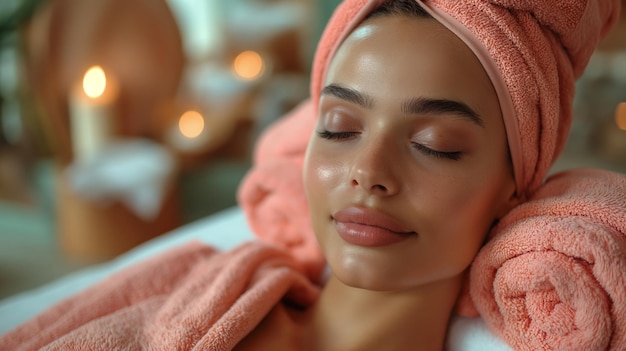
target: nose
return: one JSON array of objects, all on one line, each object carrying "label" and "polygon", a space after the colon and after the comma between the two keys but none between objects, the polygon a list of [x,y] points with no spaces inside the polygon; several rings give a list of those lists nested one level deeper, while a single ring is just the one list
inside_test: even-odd
[{"label": "nose", "polygon": [[369,193],[384,196],[390,196],[396,194],[400,189],[400,184],[398,176],[394,170],[394,161],[399,161],[393,157],[393,152],[380,143],[377,143],[366,148],[361,149],[358,156],[354,157],[350,176],[351,186],[355,188],[359,188]]}]

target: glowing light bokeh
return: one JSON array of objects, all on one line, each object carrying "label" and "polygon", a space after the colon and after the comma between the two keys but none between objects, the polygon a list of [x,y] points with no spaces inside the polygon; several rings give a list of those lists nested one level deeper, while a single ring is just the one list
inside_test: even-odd
[{"label": "glowing light bokeh", "polygon": [[201,135],[204,130],[205,126],[205,122],[203,116],[199,112],[195,111],[186,111],[180,118],[178,123],[179,129],[182,135],[186,137],[191,139],[196,138]]},{"label": "glowing light bokeh", "polygon": [[83,89],[86,95],[92,98],[97,98],[103,95],[106,89],[107,82],[106,80],[106,76],[102,67],[98,66],[92,66],[85,74],[83,80]]},{"label": "glowing light bokeh", "polygon": [[621,103],[618,107],[616,115],[616,123],[618,128],[623,131],[626,131],[626,103]]},{"label": "glowing light bokeh", "polygon": [[237,56],[234,61],[233,66],[233,70],[237,76],[243,79],[248,80],[253,80],[259,78],[264,72],[265,68],[265,64],[263,59],[260,54],[254,51],[244,51]]}]

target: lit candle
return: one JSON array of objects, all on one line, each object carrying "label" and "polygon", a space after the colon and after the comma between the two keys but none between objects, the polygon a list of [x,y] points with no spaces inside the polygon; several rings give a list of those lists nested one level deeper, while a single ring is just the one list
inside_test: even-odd
[{"label": "lit candle", "polygon": [[208,136],[206,132],[204,117],[198,112],[193,110],[189,110],[182,114],[177,121],[174,127],[170,129],[167,138],[168,140],[177,150],[185,152],[192,152],[201,149],[208,141]]},{"label": "lit candle", "polygon": [[203,116],[199,112],[195,111],[188,111],[180,117],[178,124],[179,128],[182,135],[190,139],[194,139],[200,136],[204,130],[204,126],[205,124]]},{"label": "lit candle", "polygon": [[92,66],[85,74],[81,84],[72,91],[69,104],[72,143],[74,155],[74,161],[80,163],[89,163],[109,143],[114,133],[114,105],[117,93],[112,80],[106,76],[101,66]]},{"label": "lit candle", "polygon": [[245,80],[254,80],[260,78],[264,74],[266,67],[265,63],[261,55],[254,51],[245,51],[236,56],[232,67],[235,74],[238,78]]}]

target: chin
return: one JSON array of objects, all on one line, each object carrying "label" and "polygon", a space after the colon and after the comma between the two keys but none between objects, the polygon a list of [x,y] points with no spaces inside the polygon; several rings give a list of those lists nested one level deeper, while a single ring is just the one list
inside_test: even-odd
[{"label": "chin", "polygon": [[378,292],[387,292],[399,289],[399,287],[393,285],[386,279],[380,279],[376,277],[372,277],[370,274],[366,275],[344,274],[333,272],[337,280],[338,280],[347,286],[354,288]]},{"label": "chin", "polygon": [[383,292],[401,289],[404,288],[399,283],[403,284],[408,280],[398,270],[376,261],[359,255],[347,255],[343,254],[335,263],[329,261],[330,268],[337,280],[350,287],[367,290]]},{"label": "chin", "polygon": [[422,269],[418,267],[398,266],[391,264],[386,260],[377,259],[366,255],[350,255],[345,254],[337,256],[335,260],[328,260],[332,273],[337,280],[349,287],[378,292],[394,292],[437,288],[450,285],[455,288],[463,281],[464,271],[460,266],[455,269],[437,271],[430,269]]}]

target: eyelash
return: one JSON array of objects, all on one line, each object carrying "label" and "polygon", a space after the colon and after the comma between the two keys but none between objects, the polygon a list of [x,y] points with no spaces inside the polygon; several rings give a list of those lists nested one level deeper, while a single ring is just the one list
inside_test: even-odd
[{"label": "eyelash", "polygon": [[[462,152],[447,152],[437,151],[429,148],[421,144],[413,143],[413,147],[414,147],[419,151],[427,155],[440,159],[447,159],[451,160],[456,161],[460,160],[462,156]],[[333,132],[326,130],[317,132],[318,136],[324,139],[329,140],[343,140],[351,138],[355,136],[358,132]]]},{"label": "eyelash", "polygon": [[358,133],[356,132],[331,132],[327,130],[323,130],[325,131],[318,132],[319,137],[329,140],[343,140],[348,139],[353,137]]},{"label": "eyelash", "polygon": [[460,160],[462,156],[462,152],[443,152],[434,150],[427,147],[421,144],[413,143],[413,146],[419,151],[429,156],[432,156],[439,159],[447,159],[451,160],[456,161]]}]

